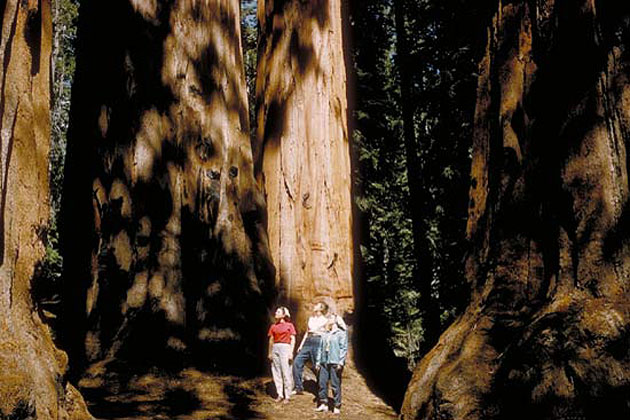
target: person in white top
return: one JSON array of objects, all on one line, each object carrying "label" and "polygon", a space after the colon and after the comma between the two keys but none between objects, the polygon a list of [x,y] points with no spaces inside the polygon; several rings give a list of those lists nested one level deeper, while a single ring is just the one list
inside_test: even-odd
[{"label": "person in white top", "polygon": [[328,305],[323,302],[317,302],[313,308],[313,315],[308,320],[308,329],[299,345],[297,354],[294,360],[293,369],[294,389],[292,394],[303,394],[303,382],[302,377],[305,363],[310,360],[313,367],[315,366],[316,362],[317,353],[321,343],[322,335],[326,332],[326,328],[328,309]]}]

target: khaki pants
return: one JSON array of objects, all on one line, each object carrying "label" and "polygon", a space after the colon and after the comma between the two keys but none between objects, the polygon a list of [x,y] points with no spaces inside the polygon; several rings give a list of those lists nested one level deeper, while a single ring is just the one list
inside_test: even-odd
[{"label": "khaki pants", "polygon": [[293,387],[291,369],[289,365],[289,359],[291,354],[290,344],[284,343],[275,343],[272,348],[272,357],[271,370],[278,396],[284,398],[289,399],[291,391]]}]

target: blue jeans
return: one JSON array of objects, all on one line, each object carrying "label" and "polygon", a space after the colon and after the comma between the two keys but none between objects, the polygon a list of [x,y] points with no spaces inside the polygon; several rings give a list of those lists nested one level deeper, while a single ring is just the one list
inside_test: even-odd
[{"label": "blue jeans", "polygon": [[[330,380],[331,387],[333,391],[334,407],[341,408],[341,368],[339,365],[331,364],[326,364],[321,366],[319,374],[319,390],[318,397],[320,404],[328,404],[328,381]],[[334,368],[339,366],[339,370]]]},{"label": "blue jeans", "polygon": [[310,360],[313,367],[315,367],[317,354],[321,341],[321,336],[312,335],[307,337],[302,348],[295,357],[293,365],[294,389],[299,392],[303,391],[303,385],[302,376],[305,363]]}]

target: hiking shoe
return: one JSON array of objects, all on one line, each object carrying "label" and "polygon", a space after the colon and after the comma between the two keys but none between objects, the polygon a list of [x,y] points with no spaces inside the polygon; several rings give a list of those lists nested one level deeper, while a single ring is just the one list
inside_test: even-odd
[{"label": "hiking shoe", "polygon": [[336,407],[335,407],[333,411],[333,414],[340,414],[340,408]]},{"label": "hiking shoe", "polygon": [[324,404],[320,404],[315,410],[315,411],[320,412],[328,411],[328,407]]}]

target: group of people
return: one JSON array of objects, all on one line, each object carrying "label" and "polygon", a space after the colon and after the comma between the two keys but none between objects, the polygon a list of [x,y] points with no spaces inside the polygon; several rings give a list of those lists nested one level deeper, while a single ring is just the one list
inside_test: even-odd
[{"label": "group of people", "polygon": [[317,411],[328,411],[328,384],[332,388],[334,404],[333,413],[339,414],[341,407],[341,378],[346,359],[348,347],[347,326],[340,316],[330,312],[327,303],[319,302],[313,306],[313,314],[309,317],[307,330],[297,350],[297,354],[293,357],[297,332],[292,322],[289,310],[285,307],[277,307],[275,314],[275,323],[270,326],[268,334],[269,340],[269,353],[268,357],[271,362],[271,370],[277,393],[276,401],[286,403],[290,402],[290,396],[303,394],[304,390],[302,376],[306,362],[310,361],[316,374],[318,381]]}]

